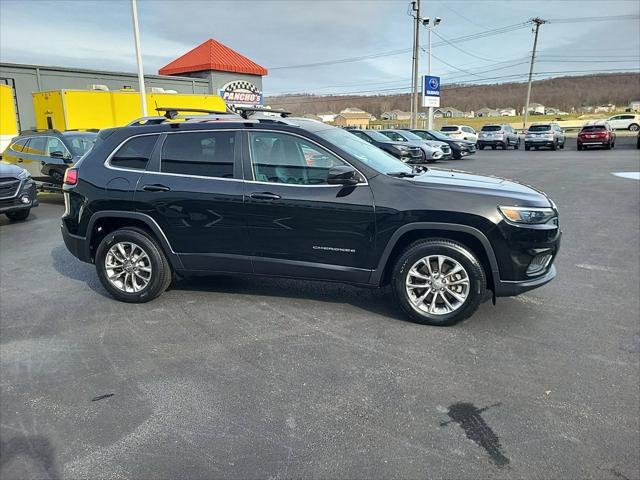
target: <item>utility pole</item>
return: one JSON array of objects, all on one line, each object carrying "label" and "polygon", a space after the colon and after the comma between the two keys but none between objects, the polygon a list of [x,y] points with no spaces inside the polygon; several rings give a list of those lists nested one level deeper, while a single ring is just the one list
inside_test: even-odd
[{"label": "utility pole", "polygon": [[131,0],[132,16],[134,36],[138,74],[139,88],[142,116],[147,116],[146,98],[146,93],[144,80],[143,67],[141,53],[139,29],[136,0]]},{"label": "utility pole", "polygon": [[534,66],[538,37],[539,27],[547,21],[537,17],[530,20],[535,25],[534,30],[534,41],[531,60],[530,69],[528,79],[528,83],[526,99],[524,115],[523,124],[523,130],[525,130],[528,119],[529,106],[532,83],[532,77]]},{"label": "utility pole", "polygon": [[[428,35],[428,75],[431,76],[432,51],[431,42],[432,35],[431,33],[432,29],[430,24],[427,25]],[[433,107],[429,106],[428,109],[428,129],[431,130],[433,129]],[[422,87],[426,89],[425,85]]]},{"label": "utility pole", "polygon": [[417,128],[417,117],[419,101],[419,91],[418,93],[419,83],[418,79],[419,75],[419,37],[420,15],[420,0],[413,0],[410,5],[411,11],[410,15],[414,18],[414,40],[413,51],[412,74],[411,108],[410,128]]}]

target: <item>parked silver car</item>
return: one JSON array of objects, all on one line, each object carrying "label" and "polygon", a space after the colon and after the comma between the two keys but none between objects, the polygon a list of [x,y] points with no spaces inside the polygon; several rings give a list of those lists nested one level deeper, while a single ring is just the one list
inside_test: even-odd
[{"label": "parked silver car", "polygon": [[424,155],[424,158],[427,163],[431,163],[441,159],[447,159],[452,157],[451,147],[446,142],[425,140],[413,133],[405,130],[381,130],[382,133],[393,141],[406,142],[410,146],[416,146],[420,147]]},{"label": "parked silver car", "polygon": [[562,128],[557,123],[551,122],[547,123],[539,122],[531,125],[525,135],[525,150],[529,150],[534,147],[537,151],[539,148],[546,147],[556,151],[559,148],[563,149],[566,141],[566,137]]},{"label": "parked silver car", "polygon": [[485,146],[489,146],[494,150],[499,147],[505,150],[512,145],[514,149],[518,149],[520,145],[520,140],[515,129],[509,125],[503,124],[496,124],[492,125],[484,125],[479,133],[477,144],[479,149],[481,150],[485,148]]}]

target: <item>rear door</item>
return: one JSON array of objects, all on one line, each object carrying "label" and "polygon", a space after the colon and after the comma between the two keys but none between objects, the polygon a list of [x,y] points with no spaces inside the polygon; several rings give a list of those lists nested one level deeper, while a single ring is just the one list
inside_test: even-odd
[{"label": "rear door", "polygon": [[361,184],[354,186],[328,185],[327,176],[330,167],[349,164],[312,140],[292,133],[260,130],[247,132],[245,139],[246,211],[255,273],[340,280],[359,283],[367,281],[371,268],[371,254],[374,246],[375,224],[372,192],[363,175]]},{"label": "rear door", "polygon": [[37,180],[46,180],[46,178],[42,172],[42,167],[45,165],[48,158],[45,153],[46,149],[47,138],[44,136],[34,136],[29,138],[23,150],[16,155],[17,159],[17,164],[28,171],[33,178]]},{"label": "rear door", "polygon": [[151,216],[163,231],[173,251],[179,255],[185,268],[189,270],[228,272],[251,272],[251,261],[247,258],[246,229],[244,215],[242,170],[239,143],[240,134],[238,130],[224,129],[174,132],[163,135],[156,149],[150,166],[140,179],[136,188],[135,201],[137,210]]}]

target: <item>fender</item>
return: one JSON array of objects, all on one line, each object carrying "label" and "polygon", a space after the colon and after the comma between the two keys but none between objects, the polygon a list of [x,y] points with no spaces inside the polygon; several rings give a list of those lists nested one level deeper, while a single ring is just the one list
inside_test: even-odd
[{"label": "fender", "polygon": [[384,269],[393,249],[401,237],[408,232],[416,230],[438,230],[463,232],[471,235],[477,239],[483,247],[489,262],[494,280],[494,285],[499,279],[499,273],[497,260],[493,249],[490,242],[483,232],[473,227],[465,225],[457,224],[433,222],[417,222],[408,224],[402,226],[396,230],[388,242],[382,254],[376,269],[371,272],[370,283],[375,284],[379,284],[382,279]]},{"label": "fender", "polygon": [[127,218],[141,221],[147,225],[155,235],[168,259],[174,269],[182,269],[183,265],[179,257],[172,248],[166,236],[161,228],[151,216],[140,212],[136,212],[112,210],[105,210],[93,214],[88,222],[87,231],[87,245],[91,245],[91,237],[94,231],[94,226],[95,222],[102,218]]}]

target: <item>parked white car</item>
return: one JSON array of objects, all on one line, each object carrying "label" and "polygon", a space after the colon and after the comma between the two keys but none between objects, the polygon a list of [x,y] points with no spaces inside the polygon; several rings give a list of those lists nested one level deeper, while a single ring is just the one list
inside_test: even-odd
[{"label": "parked white car", "polygon": [[624,129],[632,131],[636,131],[640,130],[640,115],[631,113],[626,113],[609,117],[607,121],[612,129],[617,130],[622,130]]},{"label": "parked white car", "polygon": [[446,125],[441,127],[440,131],[451,138],[460,140],[464,140],[473,142],[477,142],[478,138],[478,134],[472,127],[463,125]]}]

